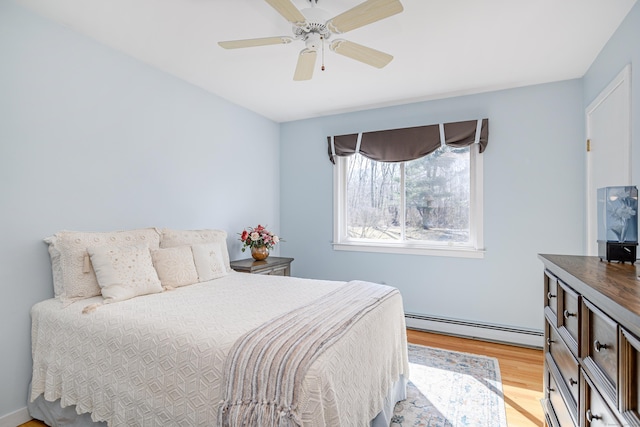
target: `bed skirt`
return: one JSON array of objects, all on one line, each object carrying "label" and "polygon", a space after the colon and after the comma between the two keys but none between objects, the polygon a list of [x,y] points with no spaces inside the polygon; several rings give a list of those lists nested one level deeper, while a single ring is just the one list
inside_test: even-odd
[{"label": "bed skirt", "polygon": [[[76,414],[75,405],[68,406],[63,408],[60,404],[60,399],[53,402],[45,400],[43,395],[39,395],[33,402],[28,402],[27,406],[30,416],[35,419],[42,421],[49,426],[70,427],[107,427],[107,422],[94,422],[88,413],[80,414]],[[396,402],[406,399],[406,388],[408,380],[402,376],[391,388],[385,400],[384,406],[379,414],[370,422],[370,427],[389,427]],[[29,395],[31,392],[31,385],[29,385]]]}]

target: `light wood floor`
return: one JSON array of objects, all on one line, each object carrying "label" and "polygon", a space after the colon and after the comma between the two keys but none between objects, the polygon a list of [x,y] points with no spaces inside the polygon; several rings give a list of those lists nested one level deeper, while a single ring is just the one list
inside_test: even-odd
[{"label": "light wood floor", "polygon": [[[462,352],[484,355],[497,358],[500,366],[508,425],[510,427],[524,427],[543,426],[543,416],[541,404],[543,382],[543,358],[542,351],[538,350],[442,335],[411,330],[408,330],[408,341],[412,343]],[[46,425],[34,420],[17,427],[42,427]]]},{"label": "light wood floor", "polygon": [[407,332],[409,342],[422,345],[469,353],[484,355],[497,358],[499,363],[502,380],[508,427],[524,427],[543,426],[544,417],[540,400],[543,396],[543,355],[542,350],[538,350],[474,340],[409,330]]}]

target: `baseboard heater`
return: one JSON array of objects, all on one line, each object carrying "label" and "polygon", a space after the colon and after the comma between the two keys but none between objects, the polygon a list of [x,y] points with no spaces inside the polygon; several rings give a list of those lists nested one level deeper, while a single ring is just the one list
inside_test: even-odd
[{"label": "baseboard heater", "polygon": [[469,321],[416,314],[409,313],[405,313],[406,324],[407,328],[451,335],[463,337],[526,347],[539,348],[543,347],[544,335],[542,330],[535,330],[516,328],[501,325],[487,324]]}]

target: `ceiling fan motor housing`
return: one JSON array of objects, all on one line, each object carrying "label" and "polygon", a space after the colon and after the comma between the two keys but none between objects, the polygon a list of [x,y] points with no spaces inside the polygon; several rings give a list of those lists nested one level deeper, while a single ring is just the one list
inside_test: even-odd
[{"label": "ceiling fan motor housing", "polygon": [[326,40],[331,37],[331,32],[328,28],[325,23],[331,18],[330,14],[322,9],[316,7],[312,7],[299,11],[306,17],[306,21],[303,26],[293,25],[293,32],[296,38],[304,41],[307,49],[317,51],[320,47],[323,39]]}]

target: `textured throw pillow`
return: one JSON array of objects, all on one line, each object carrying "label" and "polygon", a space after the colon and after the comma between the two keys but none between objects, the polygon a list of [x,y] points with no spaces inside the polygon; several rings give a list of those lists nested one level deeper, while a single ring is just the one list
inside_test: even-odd
[{"label": "textured throw pillow", "polygon": [[190,246],[177,246],[179,247],[152,250],[151,254],[154,266],[157,272],[162,285],[166,287],[180,287],[196,283],[199,281],[193,254]]},{"label": "textured throw pillow", "polygon": [[108,246],[119,247],[146,244],[152,249],[159,248],[160,236],[157,230],[153,228],[124,231],[108,232],[89,232],[61,231],[43,240],[48,244],[48,248],[51,259],[54,287],[54,296],[68,302],[100,295],[101,291],[87,251],[87,247]]},{"label": "textured throw pillow", "polygon": [[89,253],[105,303],[112,303],[132,298],[141,295],[162,292],[162,286],[152,262],[150,251],[148,245],[140,245],[136,246],[112,247],[93,247],[86,249]]},{"label": "textured throw pillow", "polygon": [[217,279],[228,274],[224,262],[223,255],[223,251],[220,243],[208,243],[210,244],[192,245],[193,258],[200,282]]},{"label": "textured throw pillow", "polygon": [[159,231],[161,236],[160,241],[160,248],[167,248],[186,245],[196,245],[210,243],[219,243],[221,247],[222,255],[225,267],[227,272],[231,271],[229,256],[226,240],[228,234],[223,230],[210,229],[198,230],[175,230],[166,228]]}]

